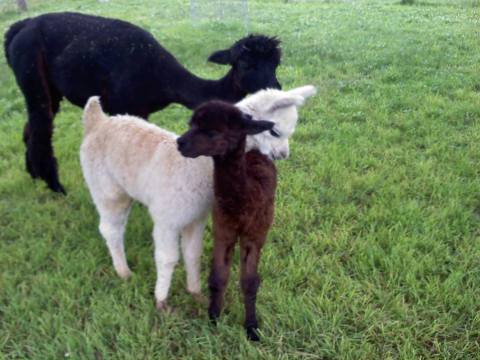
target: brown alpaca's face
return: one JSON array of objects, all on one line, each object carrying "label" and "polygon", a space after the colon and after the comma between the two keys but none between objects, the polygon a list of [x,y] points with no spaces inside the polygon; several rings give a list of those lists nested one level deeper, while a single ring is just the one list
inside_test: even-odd
[{"label": "brown alpaca's face", "polygon": [[195,158],[199,156],[221,156],[231,151],[235,150],[248,134],[255,134],[272,128],[274,124],[267,121],[252,121],[249,115],[244,114],[237,108],[233,105],[217,101],[211,101],[200,106],[194,113],[190,122],[190,130],[177,139],[177,144],[179,152],[186,157]]},{"label": "brown alpaca's face", "polygon": [[224,155],[228,150],[230,142],[226,139],[225,134],[216,130],[202,129],[195,126],[192,126],[190,130],[177,139],[177,146],[180,153],[186,157],[195,158],[202,155],[205,156],[211,156]]}]

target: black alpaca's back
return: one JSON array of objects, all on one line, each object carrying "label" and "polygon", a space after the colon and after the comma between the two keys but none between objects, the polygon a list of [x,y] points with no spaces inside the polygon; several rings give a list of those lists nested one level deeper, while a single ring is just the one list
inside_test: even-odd
[{"label": "black alpaca's back", "polygon": [[145,116],[167,105],[174,94],[169,94],[167,90],[162,94],[158,93],[157,89],[167,89],[186,72],[182,65],[147,32],[132,24],[118,20],[74,13],[56,13],[42,15],[36,18],[24,20],[16,28],[12,26],[13,36],[6,35],[5,47],[9,62],[26,97],[33,96],[37,84],[33,84],[32,88],[25,84],[22,74],[31,63],[41,61],[49,86],[77,106],[84,106],[88,98],[93,95],[101,95],[104,108],[111,113],[131,113]]}]

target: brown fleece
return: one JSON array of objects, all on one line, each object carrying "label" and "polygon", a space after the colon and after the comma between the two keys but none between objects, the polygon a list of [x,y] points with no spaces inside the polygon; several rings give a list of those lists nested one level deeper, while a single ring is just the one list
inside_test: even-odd
[{"label": "brown fleece", "polygon": [[213,209],[214,245],[212,267],[209,279],[210,296],[209,315],[213,321],[219,317],[223,303],[223,299],[228,280],[235,245],[239,240],[241,255],[241,286],[244,297],[245,311],[245,325],[248,337],[252,340],[258,340],[256,310],[256,296],[260,283],[260,277],[258,273],[258,265],[262,248],[266,240],[267,233],[273,222],[276,181],[276,167],[271,160],[256,150],[245,153],[246,131],[252,130],[241,122],[242,113],[232,106],[217,102],[210,102],[197,109],[190,124],[191,130],[178,139],[179,149],[186,156],[211,155],[214,160],[214,192],[215,196]]}]

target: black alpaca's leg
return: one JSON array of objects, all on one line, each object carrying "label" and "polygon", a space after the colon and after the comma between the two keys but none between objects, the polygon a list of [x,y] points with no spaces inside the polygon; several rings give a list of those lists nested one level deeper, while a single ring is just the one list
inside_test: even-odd
[{"label": "black alpaca's leg", "polygon": [[258,267],[258,263],[260,258],[261,248],[264,240],[256,241],[250,239],[246,239],[241,241],[241,288],[244,296],[245,316],[245,320],[244,325],[248,338],[253,341],[260,341],[257,331],[258,327],[258,323],[256,315],[256,297],[261,280],[257,271]]},{"label": "black alpaca's leg", "polygon": [[220,315],[223,304],[224,295],[228,281],[234,248],[235,246],[236,238],[234,233],[226,233],[223,231],[221,236],[215,236],[214,251],[211,272],[209,278],[210,302],[208,311],[210,319],[215,322]]},{"label": "black alpaca's leg", "polygon": [[[34,178],[39,177],[45,181],[50,189],[56,192],[66,194],[65,190],[58,179],[57,164],[56,160],[53,154],[52,139],[52,123],[53,119],[44,117],[40,115],[29,113],[29,123],[30,135],[28,140],[26,153],[27,163],[27,168]],[[50,124],[46,123],[50,120]]]},{"label": "black alpaca's leg", "polygon": [[[28,152],[26,150],[25,155],[25,159],[26,169],[30,176],[34,179],[38,177],[35,172],[34,173],[33,167],[28,156]],[[28,147],[28,145],[30,137],[29,123],[27,122],[24,127],[23,140],[26,147]]]},{"label": "black alpaca's leg", "polygon": [[[53,117],[59,110],[60,102],[62,98],[60,94],[56,91],[52,89],[51,91],[51,95],[52,100],[51,101]],[[35,171],[27,151],[26,151],[25,155],[25,159],[26,169],[33,179],[37,178],[39,175]],[[24,127],[23,140],[27,149],[31,137],[30,133],[31,133],[29,122],[27,122]],[[58,183],[58,178],[57,181]]]},{"label": "black alpaca's leg", "polygon": [[[65,194],[65,190],[59,181],[57,170],[57,164],[53,152],[52,142],[53,124],[54,117],[59,108],[59,104],[62,96],[54,90],[47,77],[46,65],[41,55],[35,52],[34,49],[30,48],[26,51],[32,51],[31,57],[26,55],[20,58],[15,59],[14,70],[19,85],[24,95],[26,102],[28,114],[28,122],[24,130],[24,141],[26,145],[26,167],[32,178],[39,178],[43,179],[51,190]],[[29,69],[28,73],[24,69]]]}]

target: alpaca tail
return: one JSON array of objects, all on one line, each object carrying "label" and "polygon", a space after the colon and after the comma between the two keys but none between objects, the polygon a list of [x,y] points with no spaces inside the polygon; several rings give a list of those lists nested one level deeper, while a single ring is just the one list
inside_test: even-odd
[{"label": "alpaca tail", "polygon": [[87,134],[94,129],[95,126],[99,123],[106,120],[108,117],[103,111],[101,105],[99,96],[91,96],[88,100],[83,113],[84,132]]}]

